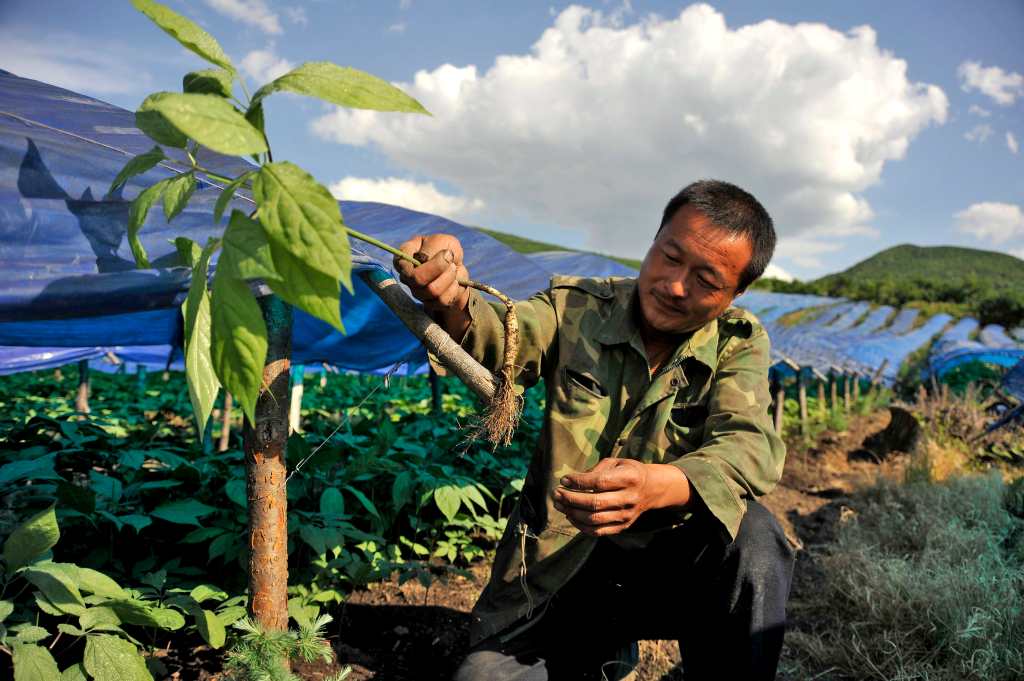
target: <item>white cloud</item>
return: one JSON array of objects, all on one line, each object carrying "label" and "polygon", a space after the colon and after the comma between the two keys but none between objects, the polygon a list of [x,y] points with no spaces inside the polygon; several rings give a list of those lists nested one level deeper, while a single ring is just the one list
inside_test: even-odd
[{"label": "white cloud", "polygon": [[433,183],[421,183],[395,177],[381,178],[364,178],[348,176],[330,185],[330,190],[338,199],[361,201],[371,201],[392,204],[415,210],[444,216],[453,219],[462,219],[478,213],[484,206],[484,202],[480,200],[446,194],[438,190]]},{"label": "white cloud", "polygon": [[1019,249],[1010,250],[1010,254],[1020,259],[1024,260],[1024,247]]},{"label": "white cloud", "polygon": [[835,240],[836,236],[864,232],[873,213],[861,192],[879,181],[886,161],[902,158],[914,137],[927,125],[945,122],[948,100],[940,88],[907,80],[907,64],[879,47],[873,29],[863,26],[845,34],[820,24],[785,25],[774,20],[730,30],[723,16],[708,5],[695,4],[671,20],[650,16],[621,27],[599,11],[573,6],[561,12],[528,54],[499,56],[487,71],[447,64],[416,74],[411,84],[401,86],[434,113],[432,118],[340,109],[313,122],[314,131],[323,138],[351,145],[375,145],[399,166],[416,173],[445,180],[468,195],[481,197],[498,217],[587,230],[591,249],[640,257],[636,229],[647,235],[656,224],[666,200],[681,186],[703,176],[734,181],[762,199],[783,234]]},{"label": "white cloud", "polygon": [[[147,92],[153,88],[153,78],[131,57],[132,51],[125,46],[106,44],[103,50],[73,34],[50,32],[43,36],[32,36],[28,30],[11,27],[0,27],[0,42],[4,47],[0,62],[0,67],[18,76],[40,81],[93,96],[117,95]],[[54,49],[53,45],[59,45],[61,49]]]},{"label": "white cloud", "polygon": [[297,25],[306,26],[309,22],[305,8],[298,6],[284,6],[284,12],[290,22]]},{"label": "white cloud", "polygon": [[254,27],[268,34],[277,35],[282,33],[279,17],[268,6],[265,0],[205,0],[206,4],[218,12],[232,19]]},{"label": "white cloud", "polygon": [[998,66],[983,67],[980,62],[972,61],[964,61],[958,68],[958,75],[961,80],[961,86],[964,91],[976,90],[989,97],[997,103],[1006,106],[1013,104],[1018,95],[1024,97],[1024,75],[1014,72],[1005,72]]},{"label": "white cloud", "polygon": [[258,84],[262,85],[288,72],[294,67],[293,63],[281,57],[275,53],[273,45],[266,49],[251,51],[244,56],[240,63],[241,70]]},{"label": "white cloud", "polygon": [[399,7],[401,10],[405,10],[409,9],[412,5],[412,0],[399,0]]},{"label": "white cloud", "polygon": [[957,230],[983,240],[989,241],[995,244],[1000,244],[1013,239],[1024,239],[1024,212],[1019,205],[995,202],[974,203],[966,209],[955,214]]},{"label": "white cloud", "polygon": [[404,22],[399,22],[389,25],[387,29],[388,32],[397,33],[404,33],[408,25]]},{"label": "white cloud", "polygon": [[1018,141],[1013,133],[1007,130],[1006,135],[1006,140],[1007,146],[1011,153],[1015,155],[1019,153],[1019,145]]},{"label": "white cloud", "polygon": [[983,143],[994,133],[994,129],[989,124],[981,124],[976,126],[964,134],[965,139],[969,141]]},{"label": "white cloud", "polygon": [[991,116],[991,112],[984,108],[974,104],[969,107],[968,114],[975,115],[983,118],[987,118]]},{"label": "white cloud", "polygon": [[770,263],[765,270],[763,276],[767,278],[772,278],[784,281],[793,281],[794,277],[786,270],[773,263]]}]

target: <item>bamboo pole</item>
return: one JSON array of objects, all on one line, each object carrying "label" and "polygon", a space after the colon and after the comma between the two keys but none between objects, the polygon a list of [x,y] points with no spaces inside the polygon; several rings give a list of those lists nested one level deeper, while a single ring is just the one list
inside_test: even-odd
[{"label": "bamboo pole", "polygon": [[233,398],[230,392],[225,391],[222,413],[222,426],[218,446],[218,451],[223,452],[228,450],[230,445],[230,436],[233,402]]},{"label": "bamboo pole", "polygon": [[853,383],[852,398],[854,405],[858,402],[860,398],[861,388],[861,377],[859,372],[853,372]]},{"label": "bamboo pole", "polygon": [[827,410],[825,385],[825,381],[819,378],[817,382],[817,390],[818,410],[820,418],[823,420],[827,418]]},{"label": "bamboo pole", "polygon": [[263,385],[267,386],[259,396],[255,411],[255,425],[244,419],[243,436],[247,478],[249,562],[249,614],[266,630],[284,631],[288,628],[287,593],[288,579],[286,469],[285,453],[288,432],[289,378],[292,319],[291,307],[277,296],[269,295],[258,299],[267,328],[268,348],[263,374]]},{"label": "bamboo pole", "polygon": [[844,412],[849,413],[851,401],[850,378],[850,373],[844,370],[842,375],[843,381],[843,404]]},{"label": "bamboo pole", "polygon": [[75,401],[75,410],[82,413],[90,413],[89,399],[90,393],[90,381],[88,360],[80,360],[78,363],[78,369],[79,379]]}]

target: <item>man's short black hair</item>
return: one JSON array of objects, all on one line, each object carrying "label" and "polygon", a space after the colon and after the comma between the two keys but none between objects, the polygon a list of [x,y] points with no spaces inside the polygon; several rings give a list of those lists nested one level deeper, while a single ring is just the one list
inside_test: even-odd
[{"label": "man's short black hair", "polygon": [[707,179],[697,181],[685,187],[669,201],[664,210],[659,230],[672,219],[683,206],[690,205],[699,211],[715,225],[730,233],[747,237],[752,245],[752,259],[741,275],[739,289],[744,290],[762,275],[773,255],[776,243],[776,236],[772,219],[766,210],[750,193],[728,182]]}]

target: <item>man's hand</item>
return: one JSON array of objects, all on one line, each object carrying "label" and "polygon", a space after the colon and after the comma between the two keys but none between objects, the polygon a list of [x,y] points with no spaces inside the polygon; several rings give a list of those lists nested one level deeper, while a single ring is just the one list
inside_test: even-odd
[{"label": "man's hand", "polygon": [[433,317],[439,321],[453,338],[461,339],[469,325],[470,320],[467,309],[470,295],[469,288],[459,285],[457,281],[469,279],[469,274],[463,263],[463,248],[456,237],[444,234],[416,236],[405,242],[399,247],[402,252],[422,262],[416,267],[407,261],[396,257],[394,263],[402,281]]},{"label": "man's hand", "polygon": [[578,530],[593,537],[617,534],[628,528],[647,510],[668,507],[683,507],[689,502],[691,494],[689,481],[678,467],[661,464],[647,464],[631,459],[606,458],[600,461],[590,471],[563,476],[553,495],[555,508],[564,514]]}]

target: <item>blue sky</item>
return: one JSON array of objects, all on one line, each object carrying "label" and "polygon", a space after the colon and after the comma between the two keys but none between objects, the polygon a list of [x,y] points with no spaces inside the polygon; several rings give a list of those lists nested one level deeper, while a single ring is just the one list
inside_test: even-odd
[{"label": "blue sky", "polygon": [[[655,1],[567,3],[296,0],[165,0],[216,36],[253,87],[303,61],[326,60],[362,69],[402,85],[435,113],[432,118],[344,111],[293,96],[279,96],[268,105],[269,132],[276,158],[297,161],[344,198],[387,201],[558,244],[641,258],[667,199],[685,183],[702,176],[733,180],[759,197],[775,218],[781,241],[774,265],[802,279],[841,269],[894,243],[956,244],[1024,254],[1024,48],[1024,4],[1018,0],[963,2],[721,2],[694,4]],[[179,89],[181,74],[204,66],[122,1],[1,0],[0,5],[0,67],[134,109],[150,91]]]}]

